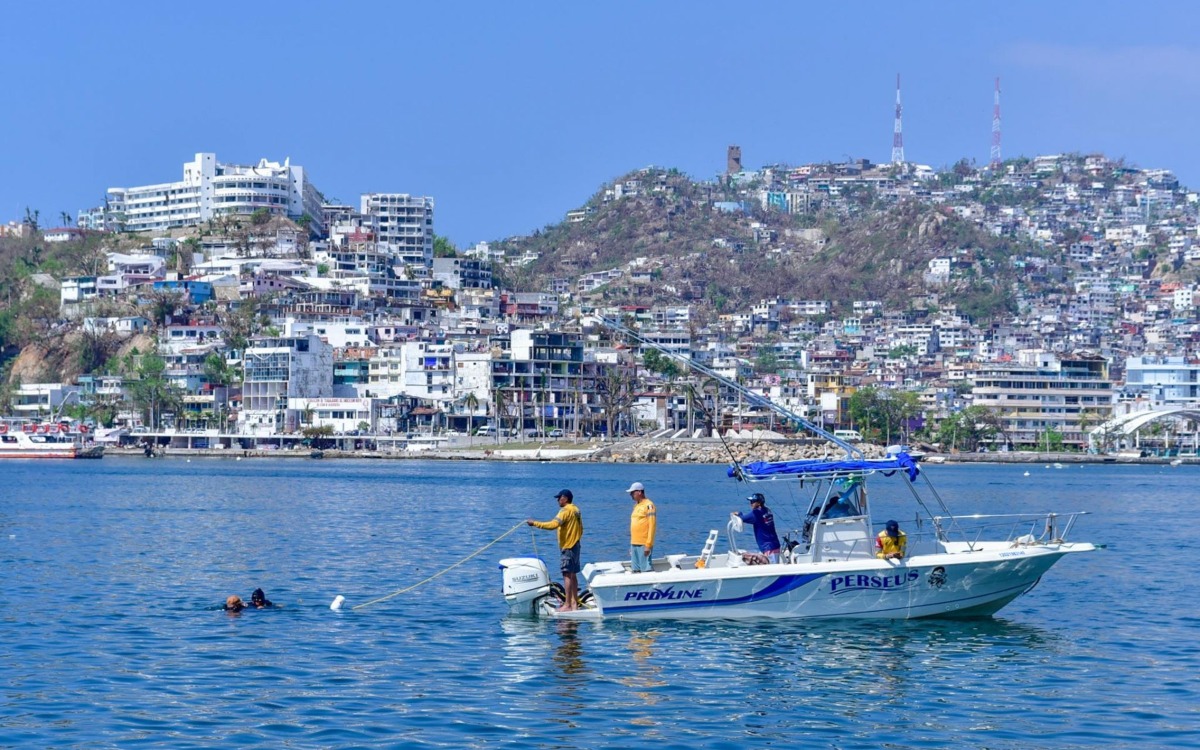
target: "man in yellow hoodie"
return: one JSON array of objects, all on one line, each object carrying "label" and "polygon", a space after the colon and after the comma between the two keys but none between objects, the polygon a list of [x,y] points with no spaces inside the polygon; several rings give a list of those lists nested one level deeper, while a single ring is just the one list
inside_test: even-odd
[{"label": "man in yellow hoodie", "polygon": [[573,503],[573,493],[568,489],[562,489],[556,497],[561,510],[553,520],[543,522],[527,519],[527,525],[548,530],[557,529],[558,542],[560,549],[560,563],[564,584],[565,600],[557,611],[564,612],[576,610],[578,596],[578,586],[577,575],[580,570],[581,542],[583,527],[580,510]]},{"label": "man in yellow hoodie", "polygon": [[646,497],[643,484],[635,481],[627,491],[635,503],[631,516],[631,568],[633,572],[649,572],[652,568],[651,559],[656,530],[656,509],[652,501]]}]

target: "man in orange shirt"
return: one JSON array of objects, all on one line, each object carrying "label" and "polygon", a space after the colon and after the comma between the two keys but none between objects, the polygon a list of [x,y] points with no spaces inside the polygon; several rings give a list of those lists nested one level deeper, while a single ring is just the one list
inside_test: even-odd
[{"label": "man in orange shirt", "polygon": [[631,516],[631,568],[633,572],[649,572],[652,568],[651,559],[656,530],[656,509],[652,501],[646,497],[643,484],[635,481],[627,491],[635,502]]}]

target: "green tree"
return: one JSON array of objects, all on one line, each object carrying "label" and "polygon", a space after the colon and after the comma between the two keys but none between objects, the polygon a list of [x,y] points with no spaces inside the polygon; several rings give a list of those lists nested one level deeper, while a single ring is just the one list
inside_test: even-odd
[{"label": "green tree", "polygon": [[465,408],[467,409],[468,421],[468,426],[467,433],[469,437],[473,436],[473,424],[474,414],[479,405],[479,400],[474,391],[470,391],[466,395],[463,400]]},{"label": "green tree", "polygon": [[974,451],[981,445],[993,442],[996,436],[1002,433],[1001,422],[996,412],[984,406],[971,406],[943,420],[938,429],[938,439],[944,449]]},{"label": "green tree", "polygon": [[301,433],[311,446],[318,449],[329,448],[336,444],[333,438],[334,430],[332,425],[323,425],[318,427],[307,427],[302,429]]},{"label": "green tree", "polygon": [[166,361],[154,351],[143,355],[131,355],[130,360],[133,365],[127,372],[126,389],[136,407],[142,410],[145,421],[152,429],[157,429],[160,425],[163,412],[170,408],[177,407],[182,401],[182,392],[166,378]]},{"label": "green tree", "polygon": [[643,365],[646,369],[659,374],[669,380],[676,378],[681,374],[681,368],[676,361],[655,349],[648,349],[643,355]]},{"label": "green tree", "polygon": [[758,349],[757,355],[754,361],[754,372],[761,374],[772,374],[777,373],[780,367],[780,362],[778,356],[773,347],[763,346]]},{"label": "green tree", "polygon": [[205,359],[202,365],[202,371],[206,382],[214,386],[232,386],[241,380],[239,368],[232,366],[226,358],[218,352],[212,352]]},{"label": "green tree", "polygon": [[457,256],[457,251],[453,243],[446,237],[439,235],[435,235],[433,252],[435,258],[451,258]]},{"label": "green tree", "polygon": [[[253,296],[244,300],[222,320],[225,342],[231,348],[237,351],[243,351],[248,345],[249,339],[261,331],[265,325],[258,314],[258,310],[263,301],[262,297]],[[266,324],[269,325],[269,317]]]},{"label": "green tree", "polygon": [[849,399],[847,410],[854,426],[858,430],[868,439],[889,444],[893,443],[893,437],[904,439],[906,435],[908,422],[920,413],[920,404],[918,396],[914,392],[870,387],[857,390]]}]

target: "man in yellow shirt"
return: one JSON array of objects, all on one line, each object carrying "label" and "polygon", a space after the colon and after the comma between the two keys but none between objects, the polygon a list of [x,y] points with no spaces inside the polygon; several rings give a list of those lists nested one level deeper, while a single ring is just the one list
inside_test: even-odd
[{"label": "man in yellow shirt", "polygon": [[643,484],[635,481],[627,491],[635,502],[631,516],[631,568],[633,572],[648,572],[652,569],[651,560],[656,530],[656,509],[652,501],[646,497]]},{"label": "man in yellow shirt", "polygon": [[573,493],[568,489],[562,489],[556,497],[561,510],[553,520],[543,522],[527,519],[527,525],[548,530],[557,529],[558,542],[560,549],[560,563],[564,584],[565,600],[557,611],[564,612],[576,610],[578,596],[578,586],[577,575],[580,570],[581,540],[583,532],[583,527],[580,510],[573,503]]},{"label": "man in yellow shirt", "polygon": [[876,540],[876,558],[891,559],[899,560],[904,558],[906,551],[906,534],[900,530],[896,520],[888,520],[885,529],[878,534]]}]

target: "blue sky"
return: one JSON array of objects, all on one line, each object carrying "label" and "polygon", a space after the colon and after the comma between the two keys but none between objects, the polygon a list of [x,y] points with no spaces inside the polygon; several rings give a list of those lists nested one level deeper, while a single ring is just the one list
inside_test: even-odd
[{"label": "blue sky", "polygon": [[727,145],[741,145],[745,167],[865,158],[885,162],[890,156],[896,73],[903,75],[905,153],[909,160],[942,167],[965,157],[986,164],[990,143],[993,79],[1003,79],[1003,156],[1099,151],[1140,166],[1172,168],[1186,184],[1200,188],[1200,34],[1200,4],[1151,2],[807,2],[408,3],[218,2],[20,2],[4,9],[0,67],[5,73],[0,116],[0,222],[23,217],[26,206],[40,210],[43,225],[58,224],[60,214],[100,204],[106,188],[179,180],[183,163],[204,150],[231,164],[288,158],[305,167],[326,197],[356,204],[361,191],[403,192],[434,197],[436,230],[460,246],[532,231],[556,222],[614,177],[650,164],[677,168],[698,179],[723,171]]}]

